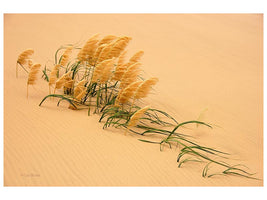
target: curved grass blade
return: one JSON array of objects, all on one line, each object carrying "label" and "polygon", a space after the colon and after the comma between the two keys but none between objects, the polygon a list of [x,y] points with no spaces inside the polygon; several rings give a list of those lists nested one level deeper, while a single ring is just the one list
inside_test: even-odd
[{"label": "curved grass blade", "polygon": [[45,97],[43,99],[40,103],[39,106],[43,105],[42,104],[47,98],[52,97],[60,98],[69,102],[73,107],[77,109],[76,105],[74,104],[72,100],[62,95],[56,94],[51,94],[49,95],[48,95]]}]

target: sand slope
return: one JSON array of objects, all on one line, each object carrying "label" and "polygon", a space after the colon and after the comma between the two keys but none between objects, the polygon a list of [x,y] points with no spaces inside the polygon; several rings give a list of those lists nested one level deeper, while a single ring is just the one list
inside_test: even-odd
[{"label": "sand slope", "polygon": [[212,131],[202,127],[198,128],[192,127],[191,133],[202,143],[231,153],[233,162],[246,164],[259,178],[263,178],[263,37],[263,15],[191,15],[187,14],[174,15],[27,15],[6,14],[4,18],[4,186],[11,186],[262,186],[264,182],[236,177],[216,177],[208,179],[201,178],[201,168],[196,164],[189,164],[180,169],[177,168],[176,158],[178,150],[165,148],[163,152],[158,151],[160,146],[139,142],[136,135],[124,136],[122,131],[112,129],[103,130],[97,115],[87,117],[87,111],[73,111],[68,109],[66,104],[56,107],[56,101],[47,101],[41,108],[37,105],[48,92],[47,84],[41,80],[35,87],[30,87],[28,100],[26,96],[26,74],[20,69],[18,79],[15,78],[15,64],[18,54],[26,48],[33,48],[35,52],[34,60],[42,64],[52,65],[55,50],[62,44],[77,43],[81,44],[94,33],[132,36],[133,40],[129,46],[129,55],[140,49],[144,50],[143,68],[147,76],[157,76],[160,80],[156,88],[156,93],[145,100],[152,105],[164,109],[181,121],[197,119],[202,110],[207,109],[203,117],[204,121],[217,125]]}]

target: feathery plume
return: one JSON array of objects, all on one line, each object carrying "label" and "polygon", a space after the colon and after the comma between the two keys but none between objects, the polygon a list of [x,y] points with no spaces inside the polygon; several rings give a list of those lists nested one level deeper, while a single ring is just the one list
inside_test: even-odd
[{"label": "feathery plume", "polygon": [[121,79],[120,88],[124,88],[128,86],[131,83],[137,80],[139,74],[141,70],[140,69],[141,63],[134,63],[134,64],[127,68],[127,69],[124,74],[123,74]]},{"label": "feathery plume", "polygon": [[125,62],[125,59],[127,51],[126,50],[122,52],[118,58],[117,66],[118,64],[118,66],[122,66]]},{"label": "feathery plume", "polygon": [[[27,49],[21,53],[18,57],[16,65],[16,77],[18,77],[18,64],[23,65],[27,64],[27,60],[30,59],[31,56],[33,55],[34,51],[33,49]],[[28,62],[29,68],[30,66]]]},{"label": "feathery plume", "polygon": [[84,88],[84,86],[86,82],[86,80],[83,80],[79,82],[78,83],[74,89],[74,97],[77,97],[78,94],[86,88],[85,86]]},{"label": "feathery plume", "polygon": [[134,113],[131,117],[128,123],[127,129],[129,127],[131,127],[136,126],[137,124],[140,120],[144,114],[149,108],[149,106],[147,106],[143,108]]},{"label": "feathery plume", "polygon": [[65,66],[68,62],[71,54],[72,52],[73,46],[69,46],[65,51],[62,56],[61,59],[60,64],[61,66]]},{"label": "feathery plume", "polygon": [[34,64],[31,69],[28,76],[28,80],[27,84],[29,85],[33,85],[35,84],[37,79],[37,75],[41,66],[41,64]]},{"label": "feathery plume", "polygon": [[86,88],[85,88],[75,97],[77,101],[78,99],[79,101],[85,96],[86,92]]},{"label": "feathery plume", "polygon": [[[77,101],[81,101],[81,99],[85,97],[86,93],[86,87],[85,87],[81,90],[80,90],[78,94],[76,95],[78,96],[74,96],[75,100]],[[77,103],[73,102],[73,103],[76,107],[76,108],[72,105],[70,104],[68,108],[74,110],[78,109],[77,108]]]},{"label": "feathery plume", "polygon": [[114,66],[114,59],[107,59],[109,60],[105,60],[100,63],[97,65],[96,66],[94,70],[94,72],[92,78],[92,83],[94,83],[98,81],[101,77],[105,68],[109,68]]},{"label": "feathery plume", "polygon": [[66,77],[64,85],[64,89],[72,89],[74,83],[74,79],[73,81],[70,77]]},{"label": "feathery plume", "polygon": [[124,74],[127,69],[127,66],[125,65],[119,66],[119,64],[116,68],[112,78],[112,80],[119,81],[121,80]]},{"label": "feathery plume", "polygon": [[94,54],[93,59],[94,64],[96,64],[100,55],[102,51],[107,45],[108,44],[101,44],[103,45],[99,45]]},{"label": "feathery plume", "polygon": [[127,46],[129,42],[131,39],[130,37],[124,36],[126,37],[122,37],[117,40],[112,47],[108,55],[108,58],[117,57],[122,53]]},{"label": "feathery plume", "polygon": [[33,55],[34,51],[33,49],[27,49],[21,53],[18,57],[17,62],[18,63],[22,65],[26,64],[27,63],[27,59],[31,59],[29,58]]},{"label": "feathery plume", "polygon": [[112,75],[112,70],[114,67],[115,62],[115,58],[112,58],[105,67],[101,75],[100,82],[101,84],[105,83],[109,80]]},{"label": "feathery plume", "polygon": [[100,40],[98,45],[100,46],[104,44],[107,44],[111,42],[117,38],[117,36],[112,35],[108,35],[106,36],[102,39]]},{"label": "feathery plume", "polygon": [[90,38],[82,48],[79,52],[77,56],[78,60],[81,61],[87,61],[91,62],[95,51],[97,47],[97,44],[99,40],[97,39],[99,35],[100,34],[96,34]]},{"label": "feathery plume", "polygon": [[98,57],[97,58],[96,64],[100,63],[105,60],[108,59],[109,52],[111,51],[113,44],[114,43],[110,43],[106,45],[105,45],[103,49],[101,51]]},{"label": "feathery plume", "polygon": [[33,85],[35,84],[37,79],[37,75],[41,66],[41,64],[34,64],[31,68],[28,76],[27,87],[27,99],[28,97],[28,85]]},{"label": "feathery plume", "polygon": [[71,72],[70,70],[68,73],[64,74],[56,81],[55,86],[55,90],[58,89],[62,88],[68,78],[66,77],[70,77],[69,76]]},{"label": "feathery plume", "polygon": [[133,55],[130,59],[129,61],[132,63],[134,63],[139,62],[142,56],[144,55],[144,51],[139,51]]},{"label": "feathery plume", "polygon": [[30,58],[28,61],[28,67],[31,68],[33,64],[33,62]]},{"label": "feathery plume", "polygon": [[119,103],[123,104],[127,103],[134,94],[137,89],[143,81],[138,81],[134,82],[129,85],[124,89],[122,90],[116,99],[115,104],[118,105]]},{"label": "feathery plume", "polygon": [[137,89],[134,95],[134,99],[138,99],[146,97],[151,89],[151,87],[157,83],[158,82],[158,78],[153,77],[153,78],[148,79],[143,82]]},{"label": "feathery plume", "polygon": [[50,74],[49,79],[49,86],[50,86],[56,83],[58,71],[59,71],[60,65],[58,64],[59,65],[55,65]]},{"label": "feathery plume", "polygon": [[118,60],[116,68],[112,78],[112,80],[118,81],[121,80],[121,79],[127,68],[128,67],[124,64],[125,60],[126,52],[128,51],[123,51],[125,52],[122,52],[118,58]]}]

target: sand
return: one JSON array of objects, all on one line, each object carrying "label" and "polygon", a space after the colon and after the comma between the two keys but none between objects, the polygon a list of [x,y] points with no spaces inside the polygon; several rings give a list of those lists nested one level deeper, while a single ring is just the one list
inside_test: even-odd
[{"label": "sand", "polygon": [[26,98],[26,87],[27,75],[20,69],[18,78],[15,77],[15,65],[18,54],[28,47],[35,50],[34,61],[52,66],[55,51],[63,44],[84,42],[94,33],[121,35],[127,35],[133,38],[128,48],[130,55],[139,50],[145,50],[145,55],[142,60],[145,76],[157,76],[160,80],[154,92],[145,100],[149,105],[161,108],[173,115],[180,121],[195,120],[203,113],[201,120],[214,124],[214,129],[191,126],[190,133],[202,144],[231,153],[230,162],[246,164],[252,172],[257,172],[256,177],[263,179],[263,15],[259,14],[178,14],[115,14],[111,15],[101,14],[76,15],[48,14],[4,14],[4,186],[11,186],[263,186],[263,180],[253,180],[244,178],[220,176],[208,179],[201,177],[202,167],[198,164],[188,164],[178,169],[176,161],[179,150],[166,148],[160,153],[159,146],[140,142],[136,135],[129,134],[125,136],[123,131],[111,129],[103,130],[98,115],[87,116],[87,111],[75,111],[68,109],[66,104],[56,107],[56,101],[47,100],[42,107],[38,106],[43,97],[48,94],[47,84],[41,79],[36,86],[29,88],[29,99]]}]

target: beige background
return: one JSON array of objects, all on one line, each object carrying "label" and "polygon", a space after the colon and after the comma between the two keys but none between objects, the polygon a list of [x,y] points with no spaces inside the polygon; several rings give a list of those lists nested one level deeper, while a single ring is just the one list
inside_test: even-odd
[{"label": "beige background", "polygon": [[188,164],[178,170],[176,160],[178,149],[160,151],[158,146],[139,142],[134,135],[123,136],[123,131],[110,129],[103,130],[97,115],[88,117],[86,111],[73,111],[64,106],[56,107],[56,102],[48,101],[41,108],[37,105],[48,92],[47,84],[40,80],[36,86],[29,89],[29,99],[26,98],[26,74],[20,69],[18,79],[15,78],[15,65],[18,54],[28,47],[35,50],[34,61],[52,66],[55,51],[60,45],[70,43],[83,43],[94,33],[121,35],[127,35],[133,38],[129,47],[129,55],[141,49],[146,52],[142,61],[146,77],[157,76],[160,80],[154,93],[145,100],[151,105],[164,109],[181,121],[197,119],[201,112],[207,108],[203,120],[216,125],[212,131],[202,127],[190,127],[190,133],[203,144],[231,153],[231,162],[246,164],[259,178],[263,178],[263,14],[227,14],[223,15],[169,14],[147,14],[81,15],[40,15],[5,14],[4,19],[4,186],[168,186],[262,186],[264,182],[237,177],[216,177],[209,179],[202,178],[200,165]]}]

